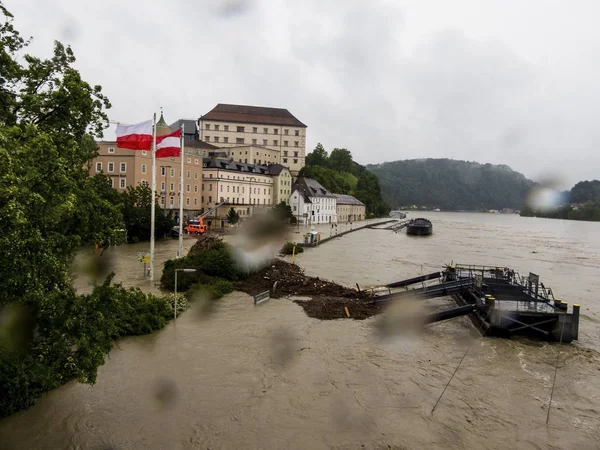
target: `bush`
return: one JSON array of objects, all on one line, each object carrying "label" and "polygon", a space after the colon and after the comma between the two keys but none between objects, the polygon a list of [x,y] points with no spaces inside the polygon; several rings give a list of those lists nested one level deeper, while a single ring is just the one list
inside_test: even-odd
[{"label": "bush", "polygon": [[206,296],[210,299],[219,299],[223,297],[223,295],[233,292],[233,285],[230,281],[217,278],[209,278],[204,280],[204,282],[195,284],[187,291],[186,296],[190,300],[199,296]]},{"label": "bush", "polygon": [[199,236],[195,244],[191,248],[188,253],[188,255],[192,255],[206,250],[223,248],[227,245],[223,241],[221,237],[216,236],[212,236],[205,233],[205,234]]},{"label": "bush", "polygon": [[163,272],[161,278],[161,287],[166,290],[174,291],[175,269],[194,268],[197,272],[186,273],[182,272],[178,272],[178,291],[185,292],[193,285],[197,283],[206,284],[210,284],[210,279],[214,277],[234,281],[242,278],[246,275],[240,271],[231,251],[231,247],[217,239],[206,249],[206,243],[196,248],[185,257],[179,259],[169,260],[165,262]]},{"label": "bush", "polygon": [[233,289],[233,284],[229,281],[221,279],[216,279],[212,285],[212,286],[218,295],[217,299],[218,298],[220,298],[224,295],[233,292],[234,288]]},{"label": "bush", "polygon": [[280,251],[281,254],[288,255],[292,255],[294,252],[294,246],[295,248],[295,254],[301,253],[304,251],[303,247],[299,246],[292,242],[288,242],[283,245],[283,246]]}]

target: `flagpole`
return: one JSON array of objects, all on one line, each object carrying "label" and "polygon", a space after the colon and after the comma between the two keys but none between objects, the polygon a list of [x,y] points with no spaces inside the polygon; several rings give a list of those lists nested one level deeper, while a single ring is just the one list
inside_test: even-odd
[{"label": "flagpole", "polygon": [[181,258],[183,257],[183,197],[184,193],[183,186],[184,156],[184,122],[181,126],[180,145],[180,185],[179,224],[179,232],[178,253],[178,257]]},{"label": "flagpole", "polygon": [[[150,280],[154,281],[154,259],[155,237],[155,207],[156,185],[156,113],[154,113],[153,120],[152,162],[152,177],[151,210],[151,225],[150,248]],[[166,196],[165,198],[165,204],[166,202]]]}]

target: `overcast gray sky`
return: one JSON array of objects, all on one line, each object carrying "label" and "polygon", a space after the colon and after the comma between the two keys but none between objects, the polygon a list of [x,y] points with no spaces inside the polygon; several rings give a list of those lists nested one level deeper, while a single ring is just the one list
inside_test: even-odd
[{"label": "overcast gray sky", "polygon": [[126,122],[145,121],[162,106],[169,124],[179,118],[197,118],[220,102],[287,108],[308,126],[308,151],[320,141],[328,151],[335,147],[349,148],[357,161],[364,164],[412,158],[440,157],[506,164],[532,178],[555,177],[567,186],[583,179],[600,178],[600,128],[595,124],[600,114],[600,26],[600,2],[596,0],[284,0],[172,0],[168,1],[114,0],[4,0],[23,35],[35,37],[29,53],[49,56],[54,38],[72,46],[78,60],[76,64],[88,82],[101,85],[114,106],[109,112],[110,119]]}]

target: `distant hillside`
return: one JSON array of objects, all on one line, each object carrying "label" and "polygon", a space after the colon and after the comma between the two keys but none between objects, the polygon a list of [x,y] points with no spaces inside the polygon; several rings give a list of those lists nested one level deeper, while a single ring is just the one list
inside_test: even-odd
[{"label": "distant hillside", "polygon": [[378,177],[384,200],[395,208],[410,205],[424,206],[446,210],[482,210],[510,208],[519,209],[524,205],[528,191],[534,183],[505,165],[495,165],[445,159],[418,159],[414,160],[404,160],[365,166]]},{"label": "distant hillside", "polygon": [[582,181],[577,183],[571,190],[569,194],[569,199],[570,203],[593,203],[596,205],[600,205],[600,180],[593,180],[591,181]]},{"label": "distant hillside", "polygon": [[600,221],[600,180],[578,182],[571,190],[560,193],[563,200],[558,207],[550,210],[537,210],[527,206],[523,207],[521,211],[521,216],[530,217],[539,217],[574,220],[595,221]]}]

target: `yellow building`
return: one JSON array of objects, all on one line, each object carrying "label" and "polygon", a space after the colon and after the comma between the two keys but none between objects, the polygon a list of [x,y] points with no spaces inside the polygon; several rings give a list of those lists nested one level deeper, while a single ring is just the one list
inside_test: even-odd
[{"label": "yellow building", "polygon": [[[281,164],[289,168],[293,175],[296,175],[305,164],[306,144],[306,125],[301,122],[286,109],[240,105],[218,104],[215,108],[199,118],[199,136],[202,141],[221,147],[259,146],[278,151],[279,157],[278,161],[271,157],[271,161]],[[253,163],[253,159],[261,160],[261,164],[265,164],[262,158],[248,158],[248,163]],[[240,158],[236,155],[234,159],[239,162]]]},{"label": "yellow building", "polygon": [[336,210],[338,223],[344,223],[365,220],[366,207],[363,203],[351,195],[341,194],[333,194],[336,198]]},{"label": "yellow building", "polygon": [[277,204],[281,202],[289,203],[289,199],[293,182],[291,173],[288,168],[280,164],[275,164],[268,166],[269,172],[273,179],[273,194],[274,192],[273,200],[273,204]]},{"label": "yellow building", "polygon": [[233,207],[238,213],[242,220],[251,216],[260,211],[273,206],[273,192],[274,188],[273,179],[266,166],[242,163],[214,157],[203,158],[202,203],[207,210],[220,205],[214,213],[208,216],[206,220],[213,222],[209,225],[220,227],[224,225],[228,211]]},{"label": "yellow building", "polygon": [[275,150],[267,147],[250,145],[252,146],[226,147],[222,147],[217,151],[225,153],[228,157],[237,162],[244,163],[262,165],[278,164],[280,161],[280,154],[279,150]]}]

